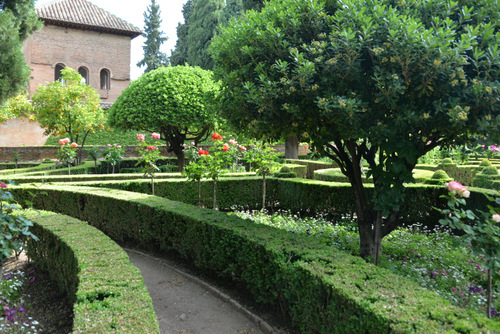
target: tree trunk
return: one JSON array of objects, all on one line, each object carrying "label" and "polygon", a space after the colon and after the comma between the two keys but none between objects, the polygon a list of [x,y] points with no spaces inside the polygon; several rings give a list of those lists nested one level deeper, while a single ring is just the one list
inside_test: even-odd
[{"label": "tree trunk", "polygon": [[263,191],[262,206],[262,210],[266,209],[265,208],[266,191],[266,183],[265,174],[263,171]]},{"label": "tree trunk", "polygon": [[177,167],[178,172],[182,172],[184,170],[185,166],[185,156],[184,152],[182,148],[178,149],[178,148],[173,150],[177,158],[178,162],[178,169]]},{"label": "tree trunk", "polygon": [[217,196],[216,197],[217,193],[217,182],[215,179],[213,182],[213,209],[216,210]]},{"label": "tree trunk", "polygon": [[152,195],[155,195],[155,190],[154,181],[154,177],[152,174],[151,179],[152,191]]},{"label": "tree trunk", "polygon": [[285,159],[298,159],[298,157],[299,137],[295,135],[293,136],[288,136],[285,143]]},{"label": "tree trunk", "polygon": [[201,180],[202,179],[198,180],[198,201],[197,206],[200,207],[201,207]]}]

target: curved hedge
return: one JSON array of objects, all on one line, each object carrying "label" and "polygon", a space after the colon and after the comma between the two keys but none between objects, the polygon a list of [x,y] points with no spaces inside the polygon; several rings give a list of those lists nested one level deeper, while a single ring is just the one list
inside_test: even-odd
[{"label": "curved hedge", "polygon": [[114,332],[125,333],[159,333],[159,326],[154,312],[151,298],[144,284],[140,271],[130,263],[128,256],[120,247],[102,232],[86,223],[71,217],[51,212],[35,212],[31,210],[26,212],[25,216],[35,223],[31,230],[40,240],[38,241],[29,240],[28,255],[40,266],[49,272],[51,277],[68,296],[73,305],[74,316],[73,333],[107,333]]},{"label": "curved hedge", "polygon": [[452,306],[449,302],[409,281],[386,270],[367,263],[361,259],[322,244],[313,239],[254,223],[217,211],[204,209],[154,196],[117,190],[80,187],[32,186],[12,187],[11,191],[21,201],[32,197],[30,193],[47,193],[33,198],[34,206],[67,214],[89,222],[118,242],[131,242],[146,250],[163,251],[174,250],[200,268],[244,283],[257,301],[269,304],[284,311],[292,323],[304,333],[415,333],[500,331],[500,325],[479,314]]}]

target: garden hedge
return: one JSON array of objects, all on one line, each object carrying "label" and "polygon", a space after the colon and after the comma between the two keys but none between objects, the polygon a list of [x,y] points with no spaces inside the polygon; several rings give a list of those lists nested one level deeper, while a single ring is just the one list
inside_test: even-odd
[{"label": "garden hedge", "polygon": [[28,242],[28,255],[37,265],[48,271],[51,277],[68,296],[74,308],[73,333],[159,333],[159,327],[153,307],[151,298],[144,284],[140,271],[130,263],[128,256],[117,244],[99,230],[75,218],[46,211],[38,212],[26,211],[26,216],[35,224],[30,230],[41,240]]},{"label": "garden hedge", "polygon": [[317,170],[332,168],[338,167],[335,163],[331,162],[316,161],[312,160],[292,159],[288,159],[284,160],[288,163],[293,164],[303,165],[306,166],[306,174],[305,178],[312,179],[314,178],[314,172]]},{"label": "garden hedge", "polygon": [[[349,183],[336,183],[302,179],[298,178],[289,179],[266,177],[266,202],[269,209],[283,209],[308,215],[312,215],[316,213],[328,213],[332,218],[339,217],[353,217],[355,213],[355,198]],[[433,185],[411,184],[406,187],[406,200],[402,205],[401,210],[402,222],[407,225],[420,223],[433,228],[442,216],[433,207],[446,209],[446,201],[439,196],[446,194],[446,187]],[[244,176],[236,178],[223,177],[219,179],[217,187],[217,203],[220,210],[231,210],[235,208],[248,209],[261,209],[262,203],[262,177],[255,177]],[[155,181],[155,195],[193,205],[197,203],[198,193],[197,183],[187,181],[183,179],[167,179]],[[148,194],[152,193],[149,180],[129,180],[127,181],[110,181],[76,182],[75,185],[117,189]],[[467,208],[474,210],[488,211],[485,195],[493,196],[498,195],[498,191],[476,188],[470,188],[471,196],[467,201]],[[213,203],[212,181],[202,180],[202,207],[212,207]],[[370,196],[373,187],[369,184],[365,184]]]},{"label": "garden hedge", "polygon": [[[43,185],[39,187],[28,186],[14,187],[10,189],[21,202],[32,197],[30,193],[47,193],[36,197],[33,201],[36,207],[63,213],[87,221],[119,243],[132,243],[146,250],[161,252],[175,250],[184,258],[191,261],[198,267],[245,284],[256,301],[268,304],[283,311],[291,323],[303,333],[429,333],[446,332],[451,333],[500,332],[500,324],[490,320],[482,315],[453,306],[449,302],[409,281],[386,270],[367,263],[360,258],[351,256],[321,243],[313,238],[290,233],[267,226],[250,222],[235,216],[154,196],[117,190],[67,186],[61,187]],[[97,274],[94,279],[102,281]]]}]

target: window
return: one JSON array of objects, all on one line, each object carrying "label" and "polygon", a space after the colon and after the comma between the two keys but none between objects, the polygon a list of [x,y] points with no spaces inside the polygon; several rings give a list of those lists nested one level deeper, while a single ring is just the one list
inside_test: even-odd
[{"label": "window", "polygon": [[109,70],[105,69],[102,69],[100,73],[100,88],[103,90],[109,90],[110,88],[110,74]]},{"label": "window", "polygon": [[58,63],[55,67],[55,81],[60,80],[62,78],[62,74],[61,72],[65,67],[65,65],[60,63]]},{"label": "window", "polygon": [[84,83],[88,85],[88,71],[86,67],[81,67],[78,69],[78,73],[82,76],[83,80]]}]

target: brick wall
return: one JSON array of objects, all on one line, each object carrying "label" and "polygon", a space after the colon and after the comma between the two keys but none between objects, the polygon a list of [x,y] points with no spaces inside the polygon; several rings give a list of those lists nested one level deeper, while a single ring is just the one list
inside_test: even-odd
[{"label": "brick wall", "polygon": [[[60,63],[77,70],[82,66],[87,68],[89,76],[89,84],[100,93],[103,102],[114,102],[124,88],[130,84],[130,49],[131,41],[130,37],[92,31],[46,25],[40,30],[34,33],[32,37],[25,42],[24,51],[26,60],[32,69],[31,79],[29,87],[30,94],[34,93],[38,86],[54,81],[55,71],[55,66]],[[111,75],[110,90],[100,90],[100,73],[102,69],[108,69]]]}]

